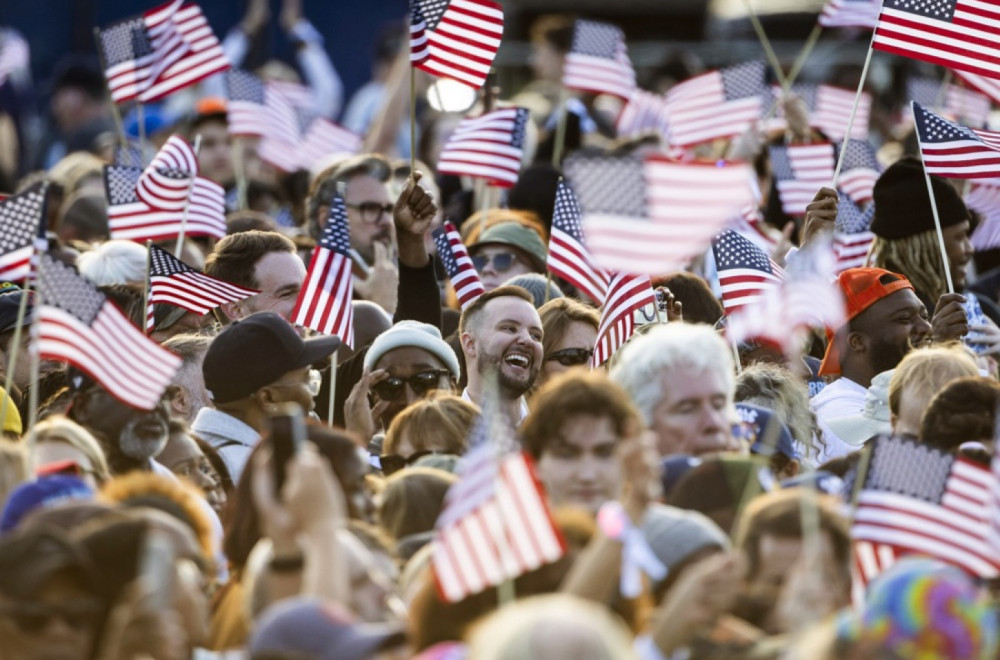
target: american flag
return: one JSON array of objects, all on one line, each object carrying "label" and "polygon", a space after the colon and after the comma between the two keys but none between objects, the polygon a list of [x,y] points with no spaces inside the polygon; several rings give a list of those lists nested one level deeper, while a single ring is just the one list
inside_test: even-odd
[{"label": "american flag", "polygon": [[656,157],[643,161],[636,157],[610,158],[574,155],[564,164],[567,177],[578,195],[583,212],[583,224],[596,264],[609,271],[634,273],[661,274],[686,266],[688,261],[706,248],[715,234],[742,208],[752,203],[750,184],[752,172],[748,165],[728,165],[720,168],[714,165],[679,163]]},{"label": "american flag", "polygon": [[316,116],[312,111],[299,104],[302,99],[296,99],[294,94],[272,82],[266,84],[266,102],[269,125],[266,132],[262,135],[258,148],[258,154],[260,158],[286,172],[292,172],[300,168],[302,139],[306,129]]},{"label": "american flag", "polygon": [[503,13],[501,5],[490,0],[410,0],[410,64],[435,76],[452,79],[477,89],[483,86],[489,74],[503,34]]},{"label": "american flag", "polygon": [[346,207],[343,198],[338,195],[332,199],[330,215],[312,255],[306,278],[290,318],[293,323],[322,333],[339,337],[344,344],[353,347],[354,342],[352,301],[353,295],[352,262],[350,254],[351,245]]},{"label": "american flag", "polygon": [[438,256],[444,267],[461,306],[463,310],[486,291],[482,284],[458,230],[452,223],[445,221],[442,226],[434,230],[433,234]]},{"label": "american flag", "polygon": [[924,166],[928,174],[951,178],[990,178],[1000,175],[1000,132],[973,129],[945,120],[914,102],[913,109]]},{"label": "american flag", "polygon": [[345,128],[331,121],[317,116],[306,130],[300,142],[297,152],[299,156],[299,168],[309,170],[317,163],[328,156],[336,154],[355,154],[361,151],[362,143],[362,138]]},{"label": "american flag", "polygon": [[558,559],[565,553],[566,545],[553,522],[529,457],[515,449],[513,433],[500,413],[496,402],[487,397],[481,414],[470,434],[469,449],[458,466],[459,481],[446,493],[443,509],[437,521],[431,560],[438,591],[446,602],[455,602]]},{"label": "american flag", "polygon": [[965,83],[978,90],[990,98],[994,103],[1000,103],[1000,80],[982,76],[964,71],[955,71],[955,74],[961,78]]},{"label": "american flag", "polygon": [[726,229],[717,236],[712,247],[716,265],[725,313],[730,315],[745,306],[759,301],[767,291],[780,285],[785,276],[784,271],[779,267],[759,248],[750,241],[731,230]]},{"label": "american flag", "polygon": [[188,201],[193,183],[198,171],[198,157],[194,150],[183,137],[175,134],[170,136],[150,163],[144,170],[136,185],[136,195],[140,201],[156,209],[168,211],[182,211]]},{"label": "american flag", "polygon": [[[809,116],[810,126],[820,130],[832,141],[839,141],[844,139],[856,94],[855,90],[848,90],[828,85],[805,83],[798,83],[791,86],[790,93],[802,98]],[[851,129],[852,137],[858,139],[867,139],[869,131],[871,106],[871,95],[863,91],[859,99],[857,112]],[[767,123],[768,130],[785,130],[787,124],[781,104],[782,90],[781,86],[772,86],[771,91],[774,103],[778,106],[774,113],[776,117]]]},{"label": "american flag", "polygon": [[746,206],[736,215],[731,218],[727,226],[749,240],[767,253],[773,252],[779,243],[775,236],[774,230],[769,230],[763,217],[755,202]]},{"label": "american flag", "polygon": [[850,139],[838,146],[845,150],[840,175],[836,185],[841,189],[857,204],[864,204],[872,199],[874,185],[881,173],[881,167],[877,161],[875,149],[868,141]]},{"label": "american flag", "polygon": [[620,28],[612,24],[576,19],[571,47],[564,60],[562,83],[566,88],[616,96],[628,100],[636,88],[636,78],[631,62],[628,57],[624,34]]},{"label": "american flag", "polygon": [[30,51],[27,41],[18,33],[10,29],[0,30],[0,87],[13,74],[18,71],[24,71],[28,69],[30,58]]},{"label": "american flag", "polygon": [[44,183],[38,182],[19,194],[8,197],[0,202],[0,281],[19,281],[30,277],[32,259],[40,232],[44,235],[46,220],[46,189]]},{"label": "american flag", "polygon": [[848,197],[844,196],[839,201],[834,228],[833,241],[833,248],[837,259],[834,273],[838,274],[846,269],[864,266],[871,246],[875,237],[870,228],[874,213],[874,205],[869,205],[863,210]]},{"label": "american flag", "polygon": [[666,139],[669,134],[669,118],[667,110],[665,97],[637,88],[634,92],[621,112],[616,122],[616,132],[619,137],[630,137],[649,132],[654,132]]},{"label": "american flag", "polygon": [[825,28],[834,27],[851,27],[874,28],[877,23],[883,0],[828,0],[821,13],[818,20],[819,24]]},{"label": "american flag", "polygon": [[481,178],[498,187],[511,187],[516,183],[522,162],[526,123],[528,119],[528,110],[524,108],[504,108],[476,117],[462,120],[449,138],[439,156],[438,173]]},{"label": "american flag", "polygon": [[204,315],[216,307],[226,302],[237,301],[256,295],[258,291],[237,286],[209,276],[188,266],[158,246],[150,245],[149,289],[147,317],[147,329],[152,330],[152,306],[156,303],[163,303],[180,307],[200,315]]},{"label": "american flag", "polygon": [[980,214],[980,221],[970,238],[975,251],[983,251],[1000,247],[1000,178],[990,180],[979,180],[972,184],[963,198],[968,208]]},{"label": "american flag", "polygon": [[769,148],[772,172],[784,213],[801,216],[805,214],[807,205],[811,202],[821,187],[831,184],[834,172],[834,154],[833,145],[826,143],[809,144],[777,145]]},{"label": "american flag", "polygon": [[765,68],[764,63],[755,61],[744,63],[703,74],[674,86],[667,93],[666,99],[671,125],[670,143],[681,147],[739,134],[748,126],[761,117],[766,89],[764,84]]},{"label": "american flag", "polygon": [[136,186],[142,173],[142,169],[122,166],[104,166],[105,191],[108,202],[108,218],[111,237],[142,242],[148,240],[159,241],[175,238],[179,235],[183,224],[185,236],[211,236],[220,239],[226,235],[224,192],[221,186],[197,176],[192,187],[185,223],[183,213],[152,208],[137,198]]},{"label": "american flag", "polygon": [[[909,99],[941,113],[945,118],[978,127],[986,126],[990,109],[990,100],[988,96],[963,86],[951,83],[945,84],[936,79],[924,77],[910,77],[907,82],[907,95]],[[1000,81],[988,79],[962,72],[954,72],[961,77],[985,81],[1000,88]],[[912,121],[912,108],[908,105],[905,109],[905,118]]]},{"label": "american flag", "polygon": [[142,102],[154,101],[193,84],[206,77],[227,70],[230,65],[217,39],[197,4],[182,5],[182,0],[174,0],[137,16],[122,20],[100,31],[100,45],[104,56],[105,74],[113,102],[120,103],[135,99]]},{"label": "american flag", "polygon": [[262,80],[251,73],[233,68],[226,72],[225,77],[227,93],[227,119],[229,134],[236,136],[242,135],[259,136],[267,133],[271,125],[270,111],[266,102],[266,89]]},{"label": "american flag", "polygon": [[766,289],[758,301],[745,305],[729,316],[726,330],[731,340],[736,343],[752,339],[762,340],[781,348],[786,356],[800,356],[811,328],[838,328],[847,322],[843,296],[839,288],[830,278],[834,271],[835,259],[831,238],[814,242],[803,248],[788,264],[787,277],[776,286]]},{"label": "american flag", "polygon": [[155,408],[181,363],[181,359],[144,336],[117,307],[73,269],[44,253],[40,258],[38,289],[40,300],[36,309],[37,321],[33,326],[33,341],[41,358],[68,362],[85,372],[118,399],[136,408],[147,410]]},{"label": "american flag", "polygon": [[992,78],[1000,78],[1000,42],[996,37],[996,26],[1000,21],[1000,4],[993,0],[885,0],[874,35],[872,48]]},{"label": "american flag", "polygon": [[622,273],[616,273],[611,276],[606,297],[602,306],[602,313],[593,354],[591,358],[591,366],[595,367],[601,365],[613,356],[615,352],[625,344],[632,335],[635,329],[634,312],[656,302],[649,275],[633,275]]},{"label": "american flag", "polygon": [[609,280],[608,276],[595,262],[585,241],[579,204],[574,193],[568,184],[561,180],[557,186],[548,251],[547,267],[553,274],[566,280],[597,303],[602,305],[606,297]]},{"label": "american flag", "polygon": [[[890,546],[897,557],[909,554],[927,555],[959,567],[978,577],[989,578],[997,576],[1000,558],[989,544],[991,489],[995,479],[989,468],[950,453],[907,439],[882,436],[873,441],[869,467],[858,498],[851,534],[854,541]],[[858,566],[863,580],[868,583],[873,577],[870,566]]]}]

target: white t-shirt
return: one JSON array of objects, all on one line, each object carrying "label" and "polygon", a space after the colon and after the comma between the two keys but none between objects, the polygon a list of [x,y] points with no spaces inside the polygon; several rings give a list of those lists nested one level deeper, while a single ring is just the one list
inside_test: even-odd
[{"label": "white t-shirt", "polygon": [[867,391],[865,387],[845,377],[841,377],[827,386],[810,400],[810,405],[816,416],[823,433],[825,444],[818,459],[820,463],[833,458],[844,456],[858,448],[845,442],[832,432],[826,423],[829,419],[859,414],[863,410]]}]

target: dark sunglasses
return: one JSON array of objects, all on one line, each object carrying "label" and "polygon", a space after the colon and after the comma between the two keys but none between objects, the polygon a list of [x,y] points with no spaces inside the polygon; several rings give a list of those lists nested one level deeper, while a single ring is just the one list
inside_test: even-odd
[{"label": "dark sunglasses", "polygon": [[441,376],[448,376],[452,373],[445,369],[438,369],[420,372],[407,378],[391,377],[373,385],[370,390],[384,401],[393,401],[399,398],[403,393],[405,385],[407,382],[417,396],[422,396],[432,389],[437,389]]},{"label": "dark sunglasses", "polygon": [[509,252],[501,252],[491,256],[483,255],[479,255],[471,257],[472,262],[475,268],[478,272],[482,272],[492,260],[495,269],[499,274],[508,271],[514,264],[517,260],[517,256]]},{"label": "dark sunglasses", "polygon": [[593,349],[577,348],[570,348],[554,352],[545,358],[546,361],[557,361],[564,366],[577,366],[587,364],[593,354]]},{"label": "dark sunglasses", "polygon": [[71,602],[56,606],[40,603],[31,603],[21,602],[4,607],[0,612],[15,622],[18,627],[27,632],[38,633],[45,629],[53,619],[58,618],[74,629],[82,629],[95,625],[101,610],[95,601],[86,600],[77,602]]},{"label": "dark sunglasses", "polygon": [[383,455],[379,457],[379,461],[383,475],[388,476],[413,464],[424,456],[436,454],[438,452],[431,450],[421,450],[405,458],[397,454]]}]

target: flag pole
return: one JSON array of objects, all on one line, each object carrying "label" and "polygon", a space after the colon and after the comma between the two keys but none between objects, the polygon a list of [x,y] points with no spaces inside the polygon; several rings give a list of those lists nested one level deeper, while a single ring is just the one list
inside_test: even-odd
[{"label": "flag pole", "polygon": [[922,145],[920,145],[920,153],[923,170],[936,230],[948,291],[950,293],[954,293],[955,289],[952,277],[941,223],[931,180],[929,173],[927,171],[926,164],[923,159]]},{"label": "flag pole", "polygon": [[734,337],[730,334],[730,343],[732,348],[736,372],[738,376],[742,374],[742,369],[738,346],[737,342],[736,342]]},{"label": "flag pole", "polygon": [[565,87],[561,85],[557,111],[557,123],[552,155],[552,166],[558,170],[561,169],[562,152],[564,148],[565,136],[567,128],[567,113],[568,93]]},{"label": "flag pole", "polygon": [[338,362],[338,351],[334,351],[331,355],[330,362],[331,360],[330,376],[327,424],[332,427],[334,424],[335,402],[336,380],[336,374]]},{"label": "flag pole", "polygon": [[751,0],[744,0],[744,4],[749,18],[756,34],[765,52],[765,56],[773,69],[779,82],[784,90],[787,90],[786,84],[790,86],[781,67],[780,62],[752,6]]},{"label": "flag pole", "polygon": [[247,195],[247,182],[243,154],[244,142],[242,136],[234,136],[231,152],[231,156],[237,187],[237,204],[239,210],[246,210],[248,206]]},{"label": "flag pole", "polygon": [[858,109],[861,96],[873,54],[873,45],[875,37],[875,31],[873,31],[872,38],[867,53],[848,123],[846,128],[844,145],[841,149],[838,158],[832,181],[831,187],[836,190],[836,184],[842,167],[846,149],[847,140],[849,140]]},{"label": "flag pole", "polygon": [[822,33],[823,29],[822,25],[817,23],[810,34],[807,40],[792,66],[783,85],[783,92],[787,92],[794,83],[808,58],[817,43]]},{"label": "flag pole", "polygon": [[411,63],[410,68],[410,163],[410,174],[411,178],[415,176],[416,168],[416,152],[417,148],[416,129],[416,101],[415,68]]},{"label": "flag pole", "polygon": [[[192,191],[197,175],[193,176],[189,185],[187,197],[186,196],[181,222],[181,227],[177,238],[174,255],[178,259],[180,259],[182,251],[186,230]],[[202,137],[200,133],[195,138],[193,149],[195,156],[199,154]]]},{"label": "flag pole", "polygon": [[[118,105],[112,98],[111,103],[112,114],[116,129],[123,149],[127,148],[128,141],[124,131],[122,119]],[[93,30],[97,53],[102,72],[106,71],[107,67],[101,43],[100,34],[100,28],[95,26]]]},{"label": "flag pole", "polygon": [[149,299],[151,283],[151,249],[152,241],[147,239],[145,243],[147,251],[146,260],[145,283],[143,291],[143,301],[142,308],[145,314],[145,319],[143,327],[143,331],[145,335],[149,336],[151,329],[151,322],[153,319],[153,315]]},{"label": "flag pole", "polygon": [[[27,425],[22,428],[26,431],[34,427],[38,414],[38,386],[40,367],[40,356],[37,341],[38,324],[33,322],[32,327],[33,336],[32,349],[29,353],[31,358],[28,404],[28,418]],[[36,278],[41,282],[43,266],[43,260],[39,257],[37,264]],[[40,307],[43,302],[40,289],[37,302]],[[27,448],[30,456],[33,445],[29,444]]]},{"label": "flag pole", "polygon": [[24,319],[26,315],[27,306],[30,290],[29,281],[26,277],[22,290],[23,294],[19,305],[13,334],[10,345],[7,349],[9,358],[6,367],[6,372],[4,382],[4,389],[8,396],[0,407],[0,426],[4,422],[7,414],[8,402],[12,401],[11,389],[13,382],[13,378],[18,358]]}]

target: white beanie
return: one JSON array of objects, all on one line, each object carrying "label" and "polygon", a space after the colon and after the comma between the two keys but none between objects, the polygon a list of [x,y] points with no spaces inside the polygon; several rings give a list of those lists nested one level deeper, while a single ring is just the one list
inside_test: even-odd
[{"label": "white beanie", "polygon": [[410,320],[405,320],[397,323],[377,337],[370,346],[364,360],[364,366],[365,370],[371,370],[381,357],[392,350],[403,347],[414,347],[423,349],[440,359],[452,373],[457,381],[460,377],[460,368],[458,359],[453,348],[442,339],[440,331],[432,325]]}]

